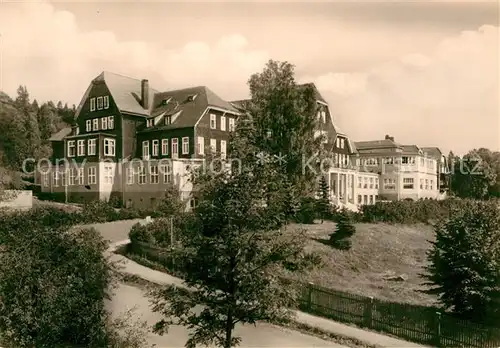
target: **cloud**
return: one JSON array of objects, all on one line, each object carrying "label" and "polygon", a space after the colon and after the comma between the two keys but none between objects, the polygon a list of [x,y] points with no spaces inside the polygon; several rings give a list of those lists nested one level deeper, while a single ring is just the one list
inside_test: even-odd
[{"label": "cloud", "polygon": [[414,143],[424,146],[439,146],[447,151],[451,149],[463,153],[474,147],[487,147],[500,150],[499,78],[498,27],[483,26],[475,31],[466,31],[456,36],[445,39],[431,53],[426,55],[415,53],[380,65],[366,72],[338,74],[334,73],[323,74],[314,78],[320,90],[330,102],[332,110],[342,128],[355,140],[381,139],[385,134],[393,134],[396,139],[404,143]]},{"label": "cloud", "polygon": [[[75,17],[71,12],[55,10],[52,4],[44,3],[7,3],[2,5],[0,16],[0,24],[2,61],[0,80],[0,89],[14,96],[18,84],[25,84],[32,95],[40,100],[50,100],[56,96],[62,100],[77,104],[91,80],[103,70],[107,70],[139,78],[149,78],[153,87],[160,89],[177,88],[207,84],[224,97],[231,98],[241,97],[241,91],[246,89],[246,82],[251,74],[262,69],[269,56],[266,51],[249,49],[247,38],[237,33],[222,37],[216,42],[210,45],[205,42],[189,42],[179,47],[169,46],[169,37],[175,33],[166,32],[161,43],[151,43],[140,41],[120,41],[112,31],[83,31],[79,29]],[[235,94],[235,85],[240,86]]]}]

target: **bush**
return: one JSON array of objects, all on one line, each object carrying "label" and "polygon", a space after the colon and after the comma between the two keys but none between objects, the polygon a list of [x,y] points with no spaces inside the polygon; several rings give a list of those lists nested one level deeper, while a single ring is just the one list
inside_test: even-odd
[{"label": "bush", "polygon": [[104,201],[100,200],[96,200],[84,204],[83,210],[81,214],[82,216],[82,220],[86,223],[100,223],[114,221],[119,220],[120,216],[119,212],[108,203]]},{"label": "bush", "polygon": [[295,216],[295,220],[297,223],[308,224],[313,224],[317,214],[316,209],[317,211],[317,204],[314,198],[307,197],[302,199],[301,200],[299,209]]},{"label": "bush", "polygon": [[436,225],[436,239],[428,255],[430,263],[424,276],[433,287],[430,292],[437,294],[440,301],[446,309],[450,309],[462,318],[482,322],[497,324],[500,319],[500,222],[499,206],[497,202],[484,202],[466,201],[460,210],[455,210],[451,218]]},{"label": "bush", "polygon": [[355,227],[352,220],[350,212],[344,209],[338,214],[338,219],[337,224],[336,231],[330,235],[330,242],[332,246],[338,249],[343,250],[347,250],[351,248],[351,242],[349,238],[353,236],[356,231]]}]

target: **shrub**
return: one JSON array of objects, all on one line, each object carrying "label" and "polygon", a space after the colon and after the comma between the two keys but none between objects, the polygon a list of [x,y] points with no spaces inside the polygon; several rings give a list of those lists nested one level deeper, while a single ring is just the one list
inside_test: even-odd
[{"label": "shrub", "polygon": [[338,249],[343,250],[347,250],[351,248],[351,242],[349,238],[353,236],[356,231],[355,227],[353,224],[350,212],[344,209],[338,214],[338,219],[337,224],[336,231],[330,235],[330,242],[332,246]]},{"label": "shrub", "polygon": [[129,233],[129,238],[132,244],[137,243],[139,243],[156,244],[156,240],[153,235],[151,231],[148,227],[149,224],[145,225],[141,223],[135,223],[137,224],[133,225]]},{"label": "shrub", "polygon": [[306,197],[301,199],[300,206],[298,211],[295,216],[295,221],[298,223],[309,224],[313,224],[316,217],[317,211],[316,213],[317,207],[315,198]]},{"label": "shrub", "polygon": [[104,201],[100,200],[96,200],[84,204],[83,210],[81,214],[82,216],[82,220],[86,223],[98,223],[114,221],[119,220],[120,216],[119,212],[108,203]]},{"label": "shrub", "polygon": [[424,277],[429,281],[428,285],[433,286],[430,292],[437,294],[440,301],[444,306],[463,318],[482,322],[487,321],[497,324],[500,317],[500,217],[498,202],[480,202],[468,201],[459,209],[454,210],[451,218],[436,225],[436,241],[432,243],[433,247],[429,252],[428,257],[430,264],[427,268]]}]

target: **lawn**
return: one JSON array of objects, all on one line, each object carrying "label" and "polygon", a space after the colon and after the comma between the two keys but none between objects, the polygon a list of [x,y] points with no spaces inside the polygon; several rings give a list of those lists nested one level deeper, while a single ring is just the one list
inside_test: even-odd
[{"label": "lawn", "polygon": [[[390,301],[426,305],[436,304],[436,297],[421,292],[426,288],[422,285],[424,280],[419,276],[424,270],[426,263],[426,251],[431,247],[429,240],[434,240],[434,234],[431,226],[422,225],[356,224],[356,233],[352,238],[352,249],[348,251],[339,251],[321,242],[328,240],[330,233],[335,230],[335,224],[331,222],[325,222],[312,225],[292,225],[291,228],[305,228],[310,238],[307,248],[315,251],[322,256],[323,265],[315,270],[297,279],[329,288]],[[386,280],[390,275],[395,276],[404,275],[405,281]]]}]

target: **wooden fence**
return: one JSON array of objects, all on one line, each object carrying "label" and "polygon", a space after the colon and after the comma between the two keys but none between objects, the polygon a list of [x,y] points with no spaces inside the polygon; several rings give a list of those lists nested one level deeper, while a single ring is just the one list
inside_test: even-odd
[{"label": "wooden fence", "polygon": [[312,284],[304,284],[300,299],[300,310],[332,319],[340,322],[351,323],[367,328],[388,333],[401,338],[418,343],[440,347],[462,347],[495,348],[500,347],[500,329],[458,319],[448,314],[438,312],[436,308],[394,303],[323,288]]}]

